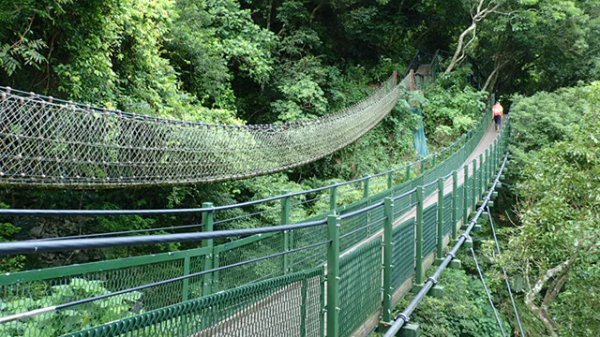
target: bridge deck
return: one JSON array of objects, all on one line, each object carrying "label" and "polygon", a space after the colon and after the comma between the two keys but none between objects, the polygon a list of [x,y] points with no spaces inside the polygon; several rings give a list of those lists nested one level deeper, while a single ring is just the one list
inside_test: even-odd
[{"label": "bridge deck", "polygon": [[[266,325],[271,326],[269,317],[278,321],[278,317],[272,317],[273,313],[263,309],[272,306],[283,307],[288,300],[287,295],[295,289],[295,285],[291,285],[254,304],[227,318],[208,329],[199,332],[193,335],[193,337],[211,336],[232,336],[241,337],[258,336],[265,326],[261,328],[261,322]],[[472,176],[473,169],[472,162],[474,159],[478,159],[480,154],[484,152],[487,147],[492,144],[499,134],[495,132],[493,123],[486,131],[482,139],[473,152],[463,164],[469,166],[469,176]],[[382,236],[384,230],[380,230],[369,237],[343,252],[340,256],[346,256],[360,247]],[[416,206],[409,210],[400,218],[394,222],[394,228],[398,227],[407,220],[416,217]],[[424,198],[424,208],[437,203],[438,197],[436,192]],[[287,312],[285,321],[290,322],[300,322],[300,312]],[[366,324],[374,326],[361,328],[360,331],[370,331],[378,324],[378,319],[369,319]],[[445,181],[445,194],[452,192],[453,187],[452,176]],[[243,329],[244,324],[254,324],[252,329]],[[459,177],[459,185],[463,183],[464,179],[462,173]]]}]

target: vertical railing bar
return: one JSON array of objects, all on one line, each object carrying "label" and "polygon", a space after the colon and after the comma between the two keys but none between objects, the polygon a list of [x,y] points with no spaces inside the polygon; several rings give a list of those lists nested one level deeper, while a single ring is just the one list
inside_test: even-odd
[{"label": "vertical railing bar", "polygon": [[437,221],[437,258],[442,260],[443,256],[443,244],[444,232],[443,227],[444,221],[444,178],[439,177],[437,183],[438,194]]},{"label": "vertical railing bar", "polygon": [[[280,200],[281,206],[281,215],[280,224],[285,225],[290,224],[291,220],[291,196],[287,195]],[[290,248],[290,238],[291,234],[289,230],[284,230],[282,238],[282,248],[284,252],[288,252]],[[282,258],[282,275],[288,274],[289,270],[289,254],[284,254]],[[287,190],[284,194],[288,194]]]},{"label": "vertical railing bar", "polygon": [[423,263],[423,186],[418,186],[416,192],[417,203],[416,208],[417,209],[416,216],[416,268],[416,284],[422,284],[424,280]]},{"label": "vertical railing bar", "polygon": [[[205,263],[204,270],[209,270],[213,269],[214,265],[214,243],[213,239],[202,240],[202,246],[210,249],[207,255],[205,255]],[[202,213],[202,221],[203,225],[205,231],[210,232],[214,230],[214,210],[209,210]],[[213,273],[207,273],[204,278],[203,291],[204,296],[208,295],[212,293]],[[209,202],[205,202],[202,204],[202,208],[212,208],[214,207],[213,203]]]},{"label": "vertical railing bar", "polygon": [[386,219],[384,224],[383,243],[383,307],[382,320],[385,322],[390,322],[392,318],[391,314],[393,309],[392,304],[392,299],[393,291],[391,283],[391,276],[393,271],[392,258],[393,250],[392,252],[394,205],[393,198],[384,198],[384,211]]},{"label": "vertical railing bar", "polygon": [[340,265],[340,220],[338,216],[334,214],[328,216],[327,220],[328,232],[328,238],[330,241],[328,248],[327,273],[327,337],[339,337],[339,317],[340,305],[339,301]]}]

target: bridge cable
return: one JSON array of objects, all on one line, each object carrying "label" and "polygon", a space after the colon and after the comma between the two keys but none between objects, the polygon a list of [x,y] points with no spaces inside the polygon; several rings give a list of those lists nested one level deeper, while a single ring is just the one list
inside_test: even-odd
[{"label": "bridge cable", "polygon": [[[517,320],[518,326],[522,337],[526,337],[526,336],[515,301],[507,274],[506,269],[502,266],[502,270],[507,288],[512,305],[516,320]],[[495,243],[497,254],[501,254],[500,246],[496,234],[494,222],[491,215],[490,211],[488,206],[487,210]]]},{"label": "bridge cable", "polygon": [[506,337],[507,336],[505,331],[502,325],[502,321],[501,321],[497,310],[493,302],[490,291],[485,281],[484,276],[477,259],[474,249],[471,246],[469,249],[471,253],[475,263],[476,267],[484,288],[490,304],[494,312],[495,317],[498,325],[502,334],[502,336]]}]

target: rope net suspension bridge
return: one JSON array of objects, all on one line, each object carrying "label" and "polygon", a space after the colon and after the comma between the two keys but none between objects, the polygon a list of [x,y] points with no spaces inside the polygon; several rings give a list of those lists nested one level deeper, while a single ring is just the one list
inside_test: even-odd
[{"label": "rope net suspension bridge", "polygon": [[[84,337],[148,336],[171,337],[234,336],[365,337],[380,325],[390,327],[387,336],[393,336],[409,319],[419,300],[435,285],[492,198],[505,166],[510,123],[497,135],[486,113],[475,127],[445,149],[407,165],[370,176],[300,192],[286,193],[260,200],[221,206],[205,203],[202,208],[153,210],[34,210],[0,209],[0,216],[21,217],[35,216],[94,217],[133,215],[146,216],[188,214],[201,215],[201,224],[182,224],[178,227],[196,231],[163,234],[173,227],[162,227],[141,231],[0,243],[0,256],[186,242],[202,242],[199,248],[4,274],[0,276],[0,337],[38,337],[61,336]],[[366,131],[392,109],[402,88],[411,86],[412,75],[397,84],[394,76],[370,97],[341,114],[311,123],[266,128],[213,126],[155,119],[117,112],[107,112],[38,96],[27,97],[4,88],[1,103],[0,137],[10,151],[4,152],[2,184],[26,184],[50,186],[109,186],[209,181],[267,173],[335,150],[342,143],[324,144],[318,152],[298,146],[299,156],[278,158],[278,151],[285,151],[284,138],[315,142],[330,125],[336,130],[352,133],[346,141]],[[197,139],[200,135],[214,141],[213,146],[221,146],[224,138],[232,135],[248,146],[244,151],[233,147],[218,153]],[[395,319],[391,311],[414,285],[423,285],[414,302]],[[222,229],[255,216],[264,226],[247,229]],[[90,133],[96,119],[103,136],[78,134],[73,128],[75,124]],[[215,166],[214,161],[232,157],[247,166]],[[305,203],[318,203],[323,206],[318,214],[308,215],[302,211]],[[426,272],[437,258],[442,263],[434,275],[426,279]],[[268,147],[271,162],[255,166],[248,158],[264,159]],[[224,171],[191,172],[195,164]],[[236,210],[260,210],[241,218]],[[306,139],[301,138],[301,130],[314,132]],[[52,126],[54,133],[44,134],[43,128]],[[457,242],[446,256],[450,242]],[[364,124],[348,128],[344,123]],[[468,226],[459,236],[461,224]]]},{"label": "rope net suspension bridge", "polygon": [[244,178],[278,172],[317,160],[352,143],[378,124],[395,106],[402,92],[411,84],[408,76],[399,83],[395,72],[391,77],[365,99],[339,112],[311,121],[280,124],[248,125],[216,125],[164,119],[99,108],[20,91],[0,86],[0,140],[2,147],[0,162],[0,184],[51,186],[107,187],[210,182]]}]

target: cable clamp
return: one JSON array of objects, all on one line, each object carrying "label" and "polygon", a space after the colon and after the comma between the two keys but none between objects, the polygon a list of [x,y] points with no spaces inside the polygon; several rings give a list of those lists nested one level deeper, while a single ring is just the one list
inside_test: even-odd
[{"label": "cable clamp", "polygon": [[406,323],[410,322],[409,321],[409,317],[404,314],[405,313],[400,313],[398,316],[398,318],[404,319],[402,320]]},{"label": "cable clamp", "polygon": [[450,252],[447,254],[452,257],[453,260],[455,258],[455,254],[451,252]]},{"label": "cable clamp", "polygon": [[437,284],[437,280],[433,277],[430,277],[426,280],[429,281],[430,281],[434,284],[432,285],[435,285]]}]

